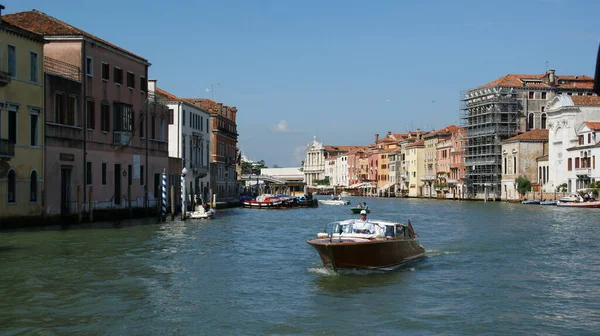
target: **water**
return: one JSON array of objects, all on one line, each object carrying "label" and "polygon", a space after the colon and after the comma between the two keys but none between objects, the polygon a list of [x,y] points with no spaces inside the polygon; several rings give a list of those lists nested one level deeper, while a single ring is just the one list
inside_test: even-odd
[{"label": "water", "polygon": [[316,209],[269,210],[239,209],[219,210],[215,220],[135,225],[96,225],[83,229],[0,232],[0,335],[98,335],[294,334],[513,335],[598,335],[600,331],[600,211],[595,209],[567,209],[535,205],[394,199],[372,199],[352,198],[352,205],[365,199],[372,209],[370,217],[394,220],[410,219],[428,255],[425,259],[393,272],[348,272],[337,274],[323,268],[317,253],[306,243],[331,220],[351,218],[349,206],[321,206]]}]

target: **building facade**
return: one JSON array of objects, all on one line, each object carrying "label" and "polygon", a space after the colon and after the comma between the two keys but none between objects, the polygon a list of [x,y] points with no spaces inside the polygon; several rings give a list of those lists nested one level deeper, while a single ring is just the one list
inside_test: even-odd
[{"label": "building facade", "polygon": [[422,139],[405,146],[405,163],[408,185],[408,197],[423,197],[423,189],[424,183],[422,178],[421,178],[424,171],[424,140]]},{"label": "building facade", "polygon": [[567,191],[572,192],[584,190],[591,184],[600,181],[600,169],[596,169],[596,157],[600,157],[600,122],[585,121],[576,127],[577,145],[567,149]]},{"label": "building facade", "polygon": [[43,162],[44,152],[44,92],[43,87],[44,77],[43,73],[44,43],[42,36],[23,29],[3,20],[0,23],[0,186],[0,221],[10,218],[42,215],[43,201],[42,195],[45,171]]}]

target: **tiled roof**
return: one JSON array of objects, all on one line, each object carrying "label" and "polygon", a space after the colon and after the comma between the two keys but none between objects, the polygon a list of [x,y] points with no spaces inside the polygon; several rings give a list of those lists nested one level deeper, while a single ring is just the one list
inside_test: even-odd
[{"label": "tiled roof", "polygon": [[3,20],[13,25],[34,33],[47,37],[50,36],[83,36],[104,44],[145,62],[148,62],[148,60],[115,45],[109,42],[73,26],[37,10],[27,11],[2,15],[2,20]]},{"label": "tiled roof", "polygon": [[359,148],[362,146],[339,146],[325,145],[324,147],[325,151],[330,152],[349,152],[350,150]]},{"label": "tiled roof", "polygon": [[587,121],[583,122],[592,130],[596,131],[600,130],[600,122],[596,122]]},{"label": "tiled roof", "polygon": [[570,97],[574,104],[575,105],[600,105],[600,96],[586,96],[572,95]]},{"label": "tiled roof", "polygon": [[419,147],[423,147],[424,145],[424,140],[422,139],[419,140],[414,142],[406,146],[406,148]]},{"label": "tiled roof", "polygon": [[214,114],[218,114],[219,112],[219,106],[222,105],[224,109],[228,108],[233,112],[237,112],[237,108],[235,106],[231,107],[228,106],[218,102],[216,102],[212,100],[204,98],[182,98],[186,101],[190,103],[199,107],[204,110]]},{"label": "tiled roof", "polygon": [[155,92],[159,95],[160,95],[164,96],[167,100],[172,101],[182,101],[182,99],[177,97],[176,96],[161,89],[157,87],[155,90]]},{"label": "tiled roof", "polygon": [[510,138],[506,140],[502,141],[505,143],[517,141],[548,141],[548,129],[535,129],[529,131]]},{"label": "tiled roof", "polygon": [[[508,74],[477,88],[496,87],[496,86],[511,87],[519,87],[542,88],[550,88],[551,86],[542,81],[550,74],[548,73],[544,73],[542,74]],[[593,78],[583,75],[579,76],[563,75],[556,75],[555,78],[556,88],[593,88]],[[565,80],[570,81],[567,83],[560,83],[561,80]]]},{"label": "tiled roof", "polygon": [[432,137],[436,135],[447,134],[453,134],[457,132],[461,128],[455,125],[450,125],[445,127],[444,127],[426,134],[426,135],[423,136],[426,138]]}]

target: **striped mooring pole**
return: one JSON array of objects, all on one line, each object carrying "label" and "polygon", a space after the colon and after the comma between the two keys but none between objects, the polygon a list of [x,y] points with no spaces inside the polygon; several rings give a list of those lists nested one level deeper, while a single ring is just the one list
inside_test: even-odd
[{"label": "striped mooring pole", "polygon": [[181,177],[181,199],[181,203],[182,219],[185,219],[185,214],[186,210],[185,203],[185,176],[182,172]]},{"label": "striped mooring pole", "polygon": [[163,169],[162,178],[162,205],[161,203],[162,209],[162,220],[164,221],[166,217],[167,196],[167,180],[166,169]]}]

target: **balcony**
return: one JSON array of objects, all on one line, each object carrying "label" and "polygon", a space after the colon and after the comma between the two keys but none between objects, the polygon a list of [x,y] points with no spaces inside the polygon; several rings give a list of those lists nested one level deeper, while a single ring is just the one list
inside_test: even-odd
[{"label": "balcony", "polygon": [[422,181],[433,181],[437,180],[437,179],[435,175],[425,175],[427,176],[423,176],[419,179]]},{"label": "balcony", "polygon": [[113,134],[113,143],[116,145],[120,146],[124,146],[128,145],[131,137],[131,133],[129,132],[115,131]]},{"label": "balcony", "polygon": [[592,170],[592,169],[587,167],[585,168],[575,168],[574,170],[576,175],[578,176],[587,177],[591,176]]},{"label": "balcony", "polygon": [[6,139],[0,139],[0,158],[13,158],[15,155],[15,144],[11,143]]},{"label": "balcony", "polygon": [[75,140],[82,140],[81,127],[66,125],[52,123],[46,122],[46,137],[53,138]]},{"label": "balcony", "polygon": [[0,71],[0,86],[4,86],[10,84],[11,80],[11,77],[8,72]]},{"label": "balcony", "polygon": [[209,170],[208,167],[204,166],[192,166],[192,172],[194,177],[198,178],[202,178],[208,175]]}]

